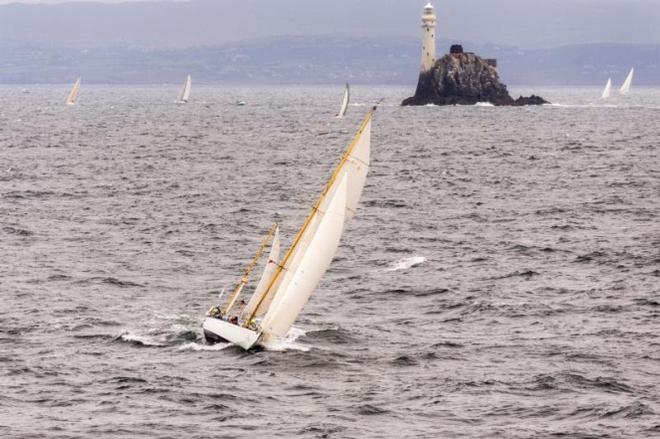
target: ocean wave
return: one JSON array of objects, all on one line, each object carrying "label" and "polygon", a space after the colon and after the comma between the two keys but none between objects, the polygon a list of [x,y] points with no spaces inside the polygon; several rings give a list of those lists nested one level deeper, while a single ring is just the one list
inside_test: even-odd
[{"label": "ocean wave", "polygon": [[424,263],[427,259],[422,256],[412,256],[414,257],[409,257],[401,259],[391,264],[385,271],[388,272],[403,270],[409,269],[420,265]]}]

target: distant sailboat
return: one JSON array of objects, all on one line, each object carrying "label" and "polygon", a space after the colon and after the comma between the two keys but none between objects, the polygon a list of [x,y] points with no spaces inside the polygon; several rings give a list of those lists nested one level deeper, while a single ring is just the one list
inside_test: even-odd
[{"label": "distant sailboat", "polygon": [[626,95],[629,93],[631,86],[634,74],[634,68],[631,68],[631,69],[625,81],[618,92],[622,95]]},{"label": "distant sailboat", "polygon": [[79,77],[74,84],[66,100],[66,104],[69,105],[75,105],[77,100],[80,88],[81,82],[81,78]]},{"label": "distant sailboat", "polygon": [[343,98],[340,110],[336,117],[341,118],[346,114],[350,99],[350,92],[349,85],[347,82],[345,89]]},{"label": "distant sailboat", "polygon": [[612,83],[611,78],[608,78],[608,80],[604,89],[601,97],[602,99],[606,99],[610,97],[612,87]]},{"label": "distant sailboat", "polygon": [[189,99],[190,95],[191,87],[191,75],[188,75],[185,81],[182,89],[180,94],[179,101],[181,103],[187,103]]},{"label": "distant sailboat", "polygon": [[[279,262],[279,229],[275,226],[264,241],[239,283],[223,308],[211,317],[207,317],[203,324],[205,338],[210,342],[226,341],[248,349],[257,344],[266,346],[286,335],[331,263],[339,244],[346,220],[352,218],[359,202],[369,168],[371,124],[375,106],[364,118],[357,133],[333,173],[283,258]],[[258,285],[245,307],[227,321],[247,280],[247,278],[271,235],[273,239],[268,262]]]}]

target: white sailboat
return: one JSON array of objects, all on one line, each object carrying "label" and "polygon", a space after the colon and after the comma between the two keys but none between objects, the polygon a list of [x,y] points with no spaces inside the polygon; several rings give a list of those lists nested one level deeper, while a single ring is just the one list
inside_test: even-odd
[{"label": "white sailboat", "polygon": [[179,102],[182,103],[187,103],[189,99],[190,95],[191,87],[191,75],[189,74],[184,82],[179,98]]},{"label": "white sailboat", "polygon": [[69,105],[75,105],[77,100],[80,88],[81,83],[81,79],[79,76],[75,82],[66,100],[66,104]]},{"label": "white sailboat", "polygon": [[601,97],[602,99],[606,99],[610,97],[612,87],[612,83],[611,78],[608,78],[608,80],[604,89]]},{"label": "white sailboat", "polygon": [[[279,231],[276,227],[269,235],[274,235],[269,258],[258,286],[240,315],[226,321],[226,316],[231,314],[232,306],[225,305],[223,316],[207,317],[203,324],[205,338],[210,342],[227,341],[247,349],[257,344],[267,346],[286,335],[331,263],[338,246],[346,220],[353,217],[361,196],[369,166],[371,122],[375,107],[364,117],[359,129],[333,173],[283,258],[279,262]],[[232,304],[236,302],[236,297],[230,297]],[[247,268],[243,281],[251,268]]]},{"label": "white sailboat", "polygon": [[629,93],[631,86],[634,74],[634,68],[631,68],[630,72],[629,73],[619,91],[620,95],[626,95]]},{"label": "white sailboat", "polygon": [[350,92],[349,85],[347,82],[345,89],[343,98],[340,110],[336,117],[341,118],[346,114],[350,99]]}]

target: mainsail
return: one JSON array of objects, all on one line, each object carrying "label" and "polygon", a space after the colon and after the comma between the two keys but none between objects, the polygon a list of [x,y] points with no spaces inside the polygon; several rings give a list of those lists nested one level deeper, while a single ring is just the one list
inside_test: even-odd
[{"label": "mainsail", "polygon": [[66,100],[66,104],[69,105],[75,105],[79,93],[81,81],[81,78],[79,77],[74,84]]},{"label": "mainsail", "polygon": [[261,324],[261,330],[264,335],[263,342],[268,342],[270,338],[285,336],[330,265],[338,247],[344,225],[347,190],[347,172],[343,171],[337,184],[316,211],[314,232],[310,233],[305,233],[298,244],[300,248],[293,263],[288,267],[280,288],[273,301]]},{"label": "mainsail", "polygon": [[346,113],[350,99],[350,92],[349,85],[347,82],[343,98],[341,107],[339,113],[337,114],[337,118],[342,118]]},{"label": "mainsail", "polygon": [[621,95],[626,95],[629,93],[631,86],[633,78],[634,72],[634,68],[631,68],[631,69],[625,81],[621,87],[619,91]]},{"label": "mainsail", "polygon": [[[369,165],[371,120],[375,110],[375,106],[365,117],[358,131],[304,223],[282,261],[277,267],[272,279],[249,321],[257,314],[263,313],[264,317],[259,329],[265,342],[274,336],[281,337],[288,331],[328,267],[336,250],[346,218],[351,218],[355,211],[364,186]],[[272,302],[266,310],[262,305],[266,301]]]},{"label": "mainsail", "polygon": [[611,92],[612,84],[611,78],[608,78],[608,80],[604,89],[601,97],[602,99],[606,99],[610,97]]},{"label": "mainsail", "polygon": [[180,94],[179,101],[182,103],[187,103],[189,99],[190,95],[191,87],[191,75],[188,75],[185,81],[182,89]]}]

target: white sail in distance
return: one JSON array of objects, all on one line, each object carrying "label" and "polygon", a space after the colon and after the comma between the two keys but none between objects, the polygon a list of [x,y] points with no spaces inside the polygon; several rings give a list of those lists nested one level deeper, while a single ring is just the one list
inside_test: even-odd
[{"label": "white sail in distance", "polygon": [[279,227],[277,227],[274,233],[270,251],[268,257],[265,268],[254,292],[241,314],[240,321],[245,319],[254,313],[254,317],[260,318],[264,312],[255,312],[258,306],[263,310],[267,309],[270,304],[270,300],[265,299],[261,300],[267,288],[274,276],[279,260],[280,246]]},{"label": "white sail in distance", "polygon": [[601,97],[602,99],[606,99],[610,97],[612,87],[612,83],[611,78],[608,78],[608,80],[604,89]]},{"label": "white sail in distance", "polygon": [[69,105],[75,105],[75,104],[77,100],[80,88],[81,83],[81,79],[79,76],[75,82],[66,100],[66,104]]},{"label": "white sail in distance", "polygon": [[179,102],[183,103],[187,103],[189,99],[190,95],[191,87],[191,75],[188,75],[185,81],[184,82],[179,98]]},{"label": "white sail in distance", "polygon": [[340,110],[338,114],[337,113],[337,118],[341,118],[346,114],[347,110],[350,100],[350,92],[349,85],[347,82],[345,89],[343,98]]},{"label": "white sail in distance", "polygon": [[634,74],[634,68],[631,68],[631,69],[626,79],[618,92],[622,95],[626,95],[629,93],[631,86]]}]

